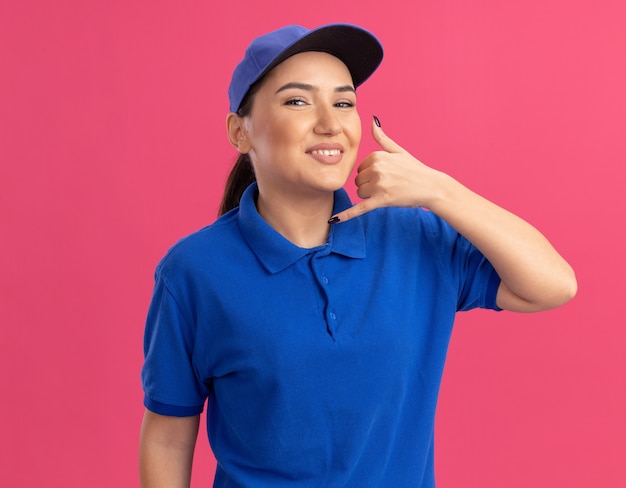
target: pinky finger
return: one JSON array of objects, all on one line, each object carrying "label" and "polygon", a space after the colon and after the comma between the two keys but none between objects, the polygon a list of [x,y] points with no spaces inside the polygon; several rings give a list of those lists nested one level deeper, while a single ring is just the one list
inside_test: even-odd
[{"label": "pinky finger", "polygon": [[328,224],[336,224],[341,222],[345,222],[352,219],[364,214],[376,208],[371,199],[360,202],[349,208],[343,211],[336,214],[329,219]]}]

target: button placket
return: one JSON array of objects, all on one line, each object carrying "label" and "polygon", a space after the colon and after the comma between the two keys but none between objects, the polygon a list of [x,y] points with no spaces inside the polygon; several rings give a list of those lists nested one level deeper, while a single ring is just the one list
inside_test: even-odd
[{"label": "button placket", "polygon": [[312,268],[315,278],[320,284],[324,301],[325,309],[325,316],[324,318],[327,331],[334,339],[336,335],[338,323],[336,312],[331,302],[331,289],[330,291],[331,281],[323,269],[322,262],[323,257],[325,256],[319,255],[312,260]]}]

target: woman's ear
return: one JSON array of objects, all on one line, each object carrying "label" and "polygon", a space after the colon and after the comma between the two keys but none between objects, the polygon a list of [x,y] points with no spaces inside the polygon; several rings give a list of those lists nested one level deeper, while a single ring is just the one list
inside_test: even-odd
[{"label": "woman's ear", "polygon": [[226,123],[227,125],[227,131],[230,143],[236,149],[242,154],[247,154],[251,148],[249,143],[244,125],[244,119],[236,113],[232,112],[227,115]]}]

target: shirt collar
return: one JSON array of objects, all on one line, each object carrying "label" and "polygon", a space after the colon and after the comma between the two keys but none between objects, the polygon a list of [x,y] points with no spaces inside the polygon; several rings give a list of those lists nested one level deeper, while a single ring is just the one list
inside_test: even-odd
[{"label": "shirt collar", "polygon": [[[360,259],[364,258],[366,253],[363,223],[358,218],[342,223],[332,225],[326,245],[311,249],[298,247],[273,229],[259,214],[256,207],[256,200],[258,193],[257,183],[253,183],[246,189],[241,199],[238,214],[239,227],[247,243],[269,272],[276,273],[293,264],[301,258],[313,252],[337,253],[352,258]],[[335,192],[333,214],[349,208],[352,204],[345,190],[341,189]]]}]

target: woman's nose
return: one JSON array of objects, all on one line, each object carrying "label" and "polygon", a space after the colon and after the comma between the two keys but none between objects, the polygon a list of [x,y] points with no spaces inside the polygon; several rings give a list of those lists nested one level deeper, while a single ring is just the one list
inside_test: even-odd
[{"label": "woman's nose", "polygon": [[316,134],[329,135],[334,135],[339,133],[342,129],[341,125],[332,107],[319,107],[317,114],[317,122],[314,130]]}]

